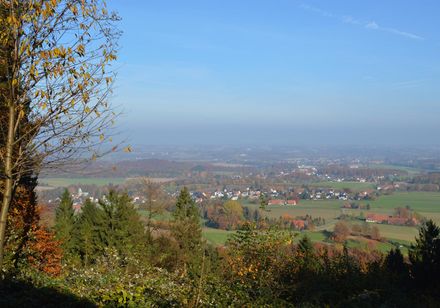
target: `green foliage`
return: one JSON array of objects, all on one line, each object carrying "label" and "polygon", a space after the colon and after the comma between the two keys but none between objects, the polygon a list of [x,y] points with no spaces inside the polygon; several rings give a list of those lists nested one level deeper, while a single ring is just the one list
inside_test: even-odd
[{"label": "green foliage", "polygon": [[79,217],[76,226],[75,232],[76,248],[81,258],[86,265],[93,261],[98,254],[100,249],[102,246],[101,236],[103,225],[103,215],[94,203],[89,200],[86,200],[82,208],[82,212]]},{"label": "green foliage", "polygon": [[101,246],[106,247],[115,247],[119,253],[124,256],[137,253],[145,246],[145,240],[146,242],[144,227],[140,219],[140,216],[134,207],[129,196],[125,193],[123,194],[119,194],[111,190],[107,197],[99,202],[100,209],[102,209]]},{"label": "green foliage", "polygon": [[310,239],[307,235],[304,235],[302,239],[298,242],[298,247],[299,251],[306,255],[313,253],[313,245]]},{"label": "green foliage", "polygon": [[259,206],[260,210],[266,210],[267,203],[268,203],[266,198],[264,194],[262,193],[261,192],[259,199]]},{"label": "green foliage", "polygon": [[177,200],[176,207],[173,213],[173,217],[171,233],[178,245],[177,250],[178,262],[184,275],[189,271],[195,272],[198,267],[202,253],[202,230],[201,228],[199,210],[192,199],[186,187],[182,189]]},{"label": "green foliage", "polygon": [[61,241],[61,245],[65,254],[67,255],[72,253],[74,250],[75,244],[73,236],[75,227],[75,214],[73,208],[73,202],[71,197],[67,189],[66,189],[62,195],[59,207],[56,209],[55,226],[56,238]]},{"label": "green foliage", "polygon": [[123,259],[127,257],[135,255],[139,257],[145,248],[146,242],[144,227],[141,221],[140,216],[132,204],[130,199],[127,194],[119,194],[112,190],[108,196],[102,199],[97,206],[89,200],[86,201],[76,224],[75,235],[77,250],[84,264],[93,263],[97,257],[103,254],[106,249],[111,248],[115,248],[118,253]]},{"label": "green foliage", "polygon": [[421,226],[419,233],[419,238],[416,239],[416,244],[411,246],[409,255],[412,266],[411,271],[415,279],[417,287],[435,291],[439,298],[438,290],[440,287],[440,283],[438,279],[440,272],[440,229],[431,219]]}]

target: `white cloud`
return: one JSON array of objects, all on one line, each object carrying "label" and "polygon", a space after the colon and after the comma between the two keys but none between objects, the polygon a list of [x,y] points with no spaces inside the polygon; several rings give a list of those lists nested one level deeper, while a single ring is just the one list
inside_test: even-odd
[{"label": "white cloud", "polygon": [[365,26],[365,28],[372,30],[377,30],[386,32],[397,35],[406,37],[411,39],[420,40],[424,40],[424,38],[415,34],[398,30],[397,29],[379,26],[375,21],[370,21],[372,22],[368,22]]},{"label": "white cloud", "polygon": [[329,18],[336,19],[342,22],[342,23],[361,26],[369,30],[374,30],[381,31],[400,36],[415,40],[424,40],[424,37],[418,35],[413,33],[402,31],[398,29],[389,27],[384,27],[380,26],[377,22],[373,21],[366,22],[355,18],[349,15],[340,16],[328,11],[322,10],[322,9],[305,4],[300,4],[300,8],[304,10],[312,12],[321,16]]},{"label": "white cloud", "polygon": [[391,28],[382,28],[382,30],[387,32],[402,36],[413,39],[420,40],[424,40],[424,38],[415,34],[406,32]]},{"label": "white cloud", "polygon": [[376,30],[380,29],[378,24],[376,22],[372,21],[373,22],[368,22],[365,26],[365,28],[370,29]]}]

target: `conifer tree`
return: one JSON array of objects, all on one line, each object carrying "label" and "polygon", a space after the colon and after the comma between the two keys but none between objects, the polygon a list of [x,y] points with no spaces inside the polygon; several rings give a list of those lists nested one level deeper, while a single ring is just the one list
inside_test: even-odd
[{"label": "conifer tree", "polygon": [[305,255],[309,256],[309,255],[313,254],[314,250],[312,242],[308,236],[306,235],[304,235],[300,240],[298,243],[298,247],[299,251]]},{"label": "conifer tree", "polygon": [[75,235],[76,247],[85,265],[87,265],[94,261],[100,250],[102,250],[103,244],[102,242],[103,218],[102,210],[98,209],[96,205],[89,200],[86,200],[82,208],[82,212],[76,224]]},{"label": "conifer tree", "polygon": [[199,211],[189,192],[185,186],[181,191],[178,197],[175,210],[173,213],[173,217],[172,234],[178,244],[178,249],[177,254],[180,264],[183,268],[182,271],[184,275],[190,270],[191,271],[195,270],[200,259],[202,250],[202,232],[200,222]]},{"label": "conifer tree", "polygon": [[385,266],[388,271],[394,273],[401,273],[405,272],[406,268],[406,266],[404,261],[404,257],[401,252],[402,251],[398,248],[394,248],[396,249],[391,249],[386,256],[384,263]]},{"label": "conifer tree", "polygon": [[423,224],[419,231],[419,236],[416,240],[416,244],[412,245],[409,254],[409,258],[411,262],[411,273],[415,280],[416,286],[425,290],[436,290],[436,296],[438,296],[438,289],[440,285],[438,278],[440,274],[440,228],[431,220],[430,220]]},{"label": "conifer tree", "polygon": [[99,202],[100,207],[103,209],[103,215],[104,227],[102,230],[104,246],[116,248],[121,255],[127,255],[142,252],[141,250],[145,247],[146,241],[144,227],[141,221],[140,216],[134,207],[129,196],[126,193],[120,194],[114,191],[110,191],[106,199]]},{"label": "conifer tree", "polygon": [[262,193],[261,192],[259,199],[260,204],[259,208],[262,210],[266,210],[267,200],[264,194]]},{"label": "conifer tree", "polygon": [[72,253],[74,248],[73,234],[75,226],[75,214],[73,208],[73,201],[67,189],[66,189],[61,197],[60,206],[56,209],[55,226],[56,238],[61,241],[61,245],[66,255],[67,254]]}]

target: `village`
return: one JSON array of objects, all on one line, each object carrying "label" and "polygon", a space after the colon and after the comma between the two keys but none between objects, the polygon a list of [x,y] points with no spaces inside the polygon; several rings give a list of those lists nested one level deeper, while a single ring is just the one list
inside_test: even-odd
[{"label": "village", "polygon": [[[237,201],[244,206],[251,204],[265,205],[268,210],[281,207],[290,208],[300,205],[309,204],[310,201],[317,202],[325,207],[325,201],[337,200],[338,201],[344,201],[341,206],[342,214],[344,209],[353,209],[366,210],[368,213],[361,219],[368,223],[410,226],[416,226],[420,224],[420,220],[410,214],[409,210],[402,215],[388,215],[371,212],[369,203],[360,204],[359,201],[367,202],[376,198],[380,190],[389,189],[386,187],[378,187],[377,190],[369,189],[353,192],[348,189],[321,188],[307,187],[297,187],[284,191],[273,188],[265,189],[255,189],[250,186],[245,189],[241,190],[237,188],[229,188],[209,190],[198,190],[190,191],[190,194],[195,203],[202,207],[205,205],[215,202]],[[93,194],[79,187],[71,193],[75,213],[80,213],[83,205],[87,200],[97,203],[101,200],[105,200],[105,195],[99,195]],[[135,207],[139,209],[144,208],[148,199],[146,195],[141,192],[131,190],[129,194]],[[288,220],[292,222],[295,229],[301,230],[306,228],[308,223],[306,219],[303,220],[292,217]],[[48,204],[58,204],[60,200],[59,198],[47,200]],[[170,198],[174,198],[178,195],[178,191],[167,193]],[[74,190],[70,187],[70,191]]]}]

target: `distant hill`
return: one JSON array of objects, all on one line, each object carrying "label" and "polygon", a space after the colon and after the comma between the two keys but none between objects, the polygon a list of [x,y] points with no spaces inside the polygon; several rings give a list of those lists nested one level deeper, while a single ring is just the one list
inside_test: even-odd
[{"label": "distant hill", "polygon": [[146,176],[151,177],[161,177],[174,178],[184,176],[190,173],[207,172],[234,172],[251,171],[255,168],[241,165],[212,163],[208,162],[177,161],[161,159],[139,159],[137,160],[129,160],[114,162],[95,162],[69,169],[62,172],[52,173],[47,172],[40,176],[44,178],[53,177],[91,177],[114,178],[122,178]]}]

